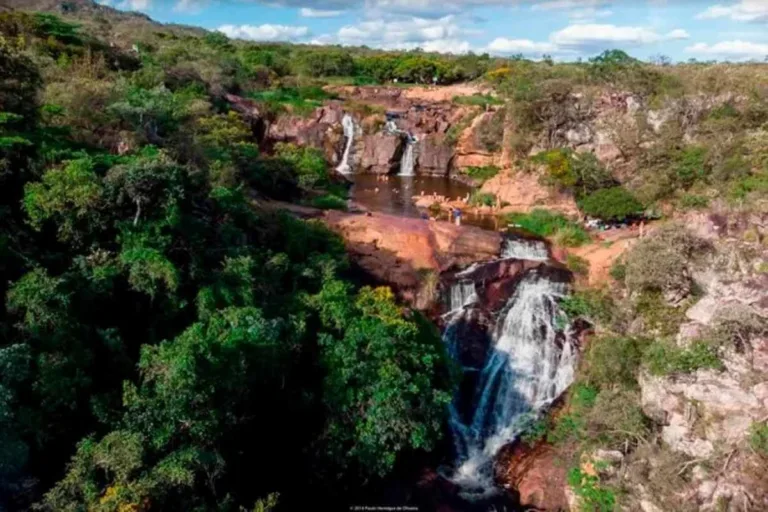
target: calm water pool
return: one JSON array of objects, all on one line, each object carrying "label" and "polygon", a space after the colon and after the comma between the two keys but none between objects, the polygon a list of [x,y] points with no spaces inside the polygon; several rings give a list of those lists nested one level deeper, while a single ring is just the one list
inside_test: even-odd
[{"label": "calm water pool", "polygon": [[[459,197],[463,198],[472,191],[472,187],[444,177],[416,176],[411,177],[391,176],[387,182],[377,181],[377,175],[352,174],[347,176],[353,183],[350,194],[352,200],[368,210],[395,215],[411,217],[419,217],[422,212],[413,203],[411,198],[422,193],[426,195],[436,194],[454,199]],[[467,224],[474,225],[488,229],[498,229],[499,227],[495,217],[478,215],[474,215],[469,212],[465,212],[462,217],[462,222]],[[441,218],[448,221],[448,215],[445,211]]]}]

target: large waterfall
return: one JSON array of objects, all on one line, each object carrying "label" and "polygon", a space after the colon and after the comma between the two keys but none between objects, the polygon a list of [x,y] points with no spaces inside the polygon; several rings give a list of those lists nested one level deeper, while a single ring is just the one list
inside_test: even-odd
[{"label": "large waterfall", "polygon": [[351,167],[349,163],[349,157],[353,142],[355,133],[355,124],[353,119],[349,114],[345,114],[342,119],[343,132],[346,140],[345,146],[340,164],[337,166],[336,170],[341,173],[346,174],[351,173]]},{"label": "large waterfall", "polygon": [[[511,441],[570,385],[573,379],[576,351],[573,337],[557,328],[557,321],[561,314],[558,302],[567,292],[567,284],[555,280],[546,273],[535,270],[528,272],[518,284],[516,290],[499,313],[492,334],[492,343],[478,377],[471,408],[460,415],[456,401],[450,407],[450,420],[456,451],[456,467],[451,479],[462,487],[465,497],[476,499],[488,497],[497,492],[493,480],[493,461],[499,450]],[[458,282],[451,290],[451,308],[443,337],[449,352],[456,358],[461,340],[457,339],[460,322],[470,314],[472,302],[476,301],[475,288],[470,289],[466,282]]]}]

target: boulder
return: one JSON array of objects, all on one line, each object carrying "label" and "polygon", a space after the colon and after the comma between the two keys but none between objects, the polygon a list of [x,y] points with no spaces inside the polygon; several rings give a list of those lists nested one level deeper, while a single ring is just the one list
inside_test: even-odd
[{"label": "boulder", "polygon": [[423,174],[441,176],[447,176],[450,170],[454,152],[453,148],[444,142],[444,136],[437,133],[424,136],[418,143],[418,150],[416,162],[417,174]]},{"label": "boulder", "polygon": [[392,286],[401,297],[413,303],[416,299],[423,274],[428,271],[439,273],[455,266],[466,266],[473,262],[490,260],[498,257],[501,249],[501,234],[470,226],[458,226],[448,223],[378,214],[353,214],[331,211],[326,213],[324,220],[329,227],[341,235],[349,251],[352,260],[378,282]]},{"label": "boulder", "polygon": [[403,149],[403,141],[401,137],[387,133],[380,132],[370,135],[365,135],[360,138],[356,146],[362,146],[362,150],[360,154],[358,166],[359,172],[378,174],[389,174],[395,172],[398,168]]}]

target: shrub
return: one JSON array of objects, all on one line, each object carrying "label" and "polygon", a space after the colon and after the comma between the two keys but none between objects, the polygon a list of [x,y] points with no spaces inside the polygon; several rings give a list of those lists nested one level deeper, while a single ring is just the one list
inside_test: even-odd
[{"label": "shrub", "polygon": [[590,267],[589,262],[585,259],[576,255],[572,254],[568,254],[566,258],[566,266],[575,274],[581,276],[585,276],[589,274]]},{"label": "shrub", "polygon": [[482,192],[476,190],[471,193],[469,200],[469,205],[474,206],[485,206],[492,207],[496,204],[497,200],[495,194]]},{"label": "shrub", "polygon": [[609,271],[612,278],[618,282],[624,283],[626,276],[626,264],[623,259],[617,259],[612,265]]},{"label": "shrub", "polygon": [[347,204],[345,200],[333,194],[326,194],[321,196],[316,197],[311,201],[311,205],[316,208],[324,209],[343,210],[347,210]]},{"label": "shrub", "polygon": [[768,457],[768,423],[764,422],[755,422],[751,424],[749,431],[749,435],[748,439],[749,445],[753,450],[764,457]]},{"label": "shrub", "polygon": [[606,324],[610,322],[614,314],[615,306],[609,293],[603,290],[586,288],[576,291],[562,300],[560,304],[561,309],[566,316],[568,320],[572,321],[578,318],[586,320],[593,324]]},{"label": "shrub", "polygon": [[708,248],[707,244],[695,236],[683,227],[676,225],[667,225],[639,242],[627,256],[626,283],[630,290],[657,290],[661,291],[672,290],[681,290],[687,293],[690,289],[690,281],[689,270],[695,256]]},{"label": "shrub", "polygon": [[681,348],[666,340],[657,340],[646,348],[643,359],[650,373],[654,375],[668,375],[676,373],[692,373],[699,369],[711,369],[722,370],[724,367],[714,348],[705,342],[698,340],[686,348]]},{"label": "shrub", "polygon": [[680,204],[681,208],[688,210],[694,209],[698,209],[707,208],[710,202],[708,197],[700,195],[690,194],[684,194],[680,200]]},{"label": "shrub", "polygon": [[615,493],[611,490],[600,485],[599,477],[581,471],[581,468],[572,468],[568,474],[568,482],[573,491],[579,499],[579,510],[583,512],[613,512],[616,504],[616,500]]},{"label": "shrub", "polygon": [[645,290],[636,295],[634,306],[636,315],[643,319],[645,330],[649,332],[653,331],[662,336],[674,336],[678,331],[680,326],[685,320],[685,308],[668,305],[661,292]]},{"label": "shrub", "polygon": [[500,170],[498,167],[491,165],[490,166],[476,167],[468,167],[462,170],[462,173],[471,178],[479,184],[481,184],[490,179],[496,176]]},{"label": "shrub", "polygon": [[321,150],[315,148],[303,147],[288,143],[278,143],[275,147],[275,155],[279,158],[291,164],[296,175],[299,185],[305,188],[311,188],[315,186],[324,184],[328,182],[329,176],[326,161]]},{"label": "shrub", "polygon": [[602,388],[617,385],[634,389],[637,385],[637,372],[641,365],[643,358],[643,353],[649,342],[647,339],[638,337],[614,335],[607,335],[590,338],[584,358],[584,378],[591,385]]},{"label": "shrub", "polygon": [[562,241],[567,243],[567,247],[574,247],[582,245],[589,242],[590,238],[588,233],[578,224],[571,221],[563,215],[544,209],[535,209],[528,213],[514,213],[506,215],[506,221],[540,237],[546,237],[555,236],[562,231],[567,230],[567,235]]},{"label": "shrub", "polygon": [[476,93],[469,96],[456,96],[452,99],[455,104],[473,106],[479,106],[485,108],[491,105],[499,105],[503,104],[503,101],[496,97],[489,94],[484,94]]},{"label": "shrub", "polygon": [[577,198],[583,198],[603,188],[615,186],[616,182],[608,171],[593,153],[578,153],[566,148],[560,148],[539,153],[532,158],[533,162],[544,165],[547,173],[541,178],[544,184],[566,191],[573,191]]},{"label": "shrub", "polygon": [[618,221],[623,220],[629,217],[641,214],[643,210],[643,206],[631,193],[621,186],[602,189],[596,191],[583,198],[579,203],[580,209],[587,215],[607,221]]},{"label": "shrub", "polygon": [[707,150],[701,147],[693,146],[683,149],[677,156],[673,164],[672,171],[672,177],[677,184],[684,188],[688,188],[697,181],[704,179],[708,176],[709,170],[706,162]]}]

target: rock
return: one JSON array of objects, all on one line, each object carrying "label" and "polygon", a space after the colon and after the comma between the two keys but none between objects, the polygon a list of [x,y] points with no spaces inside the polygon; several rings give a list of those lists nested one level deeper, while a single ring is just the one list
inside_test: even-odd
[{"label": "rock", "polygon": [[418,287],[424,271],[441,272],[453,266],[466,266],[473,262],[494,259],[501,253],[501,234],[470,226],[458,226],[448,223],[378,214],[359,215],[328,211],[324,219],[326,224],[342,236],[354,262],[380,283],[390,285],[406,300],[415,301]]},{"label": "rock", "polygon": [[640,503],[640,507],[642,511],[643,512],[664,512],[663,510],[648,500],[641,500]]},{"label": "rock", "polygon": [[503,171],[487,181],[481,186],[481,191],[494,194],[502,203],[507,203],[507,207],[510,211],[527,212],[538,207],[558,211],[569,215],[578,213],[578,208],[572,196],[559,193],[541,185],[536,174],[519,171]]},{"label": "rock", "polygon": [[444,143],[444,136],[436,133],[423,137],[418,143],[418,152],[416,160],[416,164],[417,174],[421,174],[443,176],[447,176],[451,168],[454,151],[452,147]]},{"label": "rock", "polygon": [[358,144],[363,146],[362,152],[359,159],[359,170],[364,173],[385,174],[396,172],[399,167],[404,143],[401,137],[382,132],[371,135],[364,135]]},{"label": "rock", "polygon": [[567,468],[552,447],[541,443],[532,449],[524,443],[515,443],[504,448],[498,458],[497,469],[497,479],[505,486],[516,489],[519,493],[519,499],[524,511],[530,509],[555,511],[560,510],[577,510],[576,505],[577,498],[572,492],[567,484]]}]

